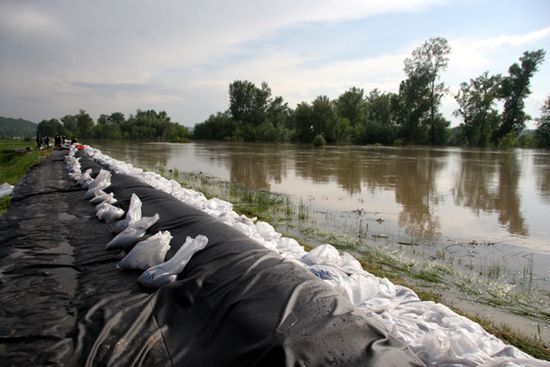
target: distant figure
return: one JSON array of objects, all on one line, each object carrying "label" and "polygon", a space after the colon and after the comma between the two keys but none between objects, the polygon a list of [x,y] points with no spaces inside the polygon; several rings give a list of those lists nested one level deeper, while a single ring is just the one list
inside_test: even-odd
[{"label": "distant figure", "polygon": [[42,144],[42,139],[40,135],[40,134],[37,133],[36,138],[37,149],[41,149],[40,148]]},{"label": "distant figure", "polygon": [[64,147],[65,143],[65,139],[66,139],[64,135],[62,133],[61,138],[61,143]]},{"label": "distant figure", "polygon": [[75,136],[73,135],[71,139],[71,144],[74,144],[78,142]]},{"label": "distant figure", "polygon": [[54,146],[57,148],[61,147],[60,146],[60,138],[59,134],[56,134],[54,137]]},{"label": "distant figure", "polygon": [[45,146],[48,150],[49,148],[49,138],[47,135],[44,139]]}]

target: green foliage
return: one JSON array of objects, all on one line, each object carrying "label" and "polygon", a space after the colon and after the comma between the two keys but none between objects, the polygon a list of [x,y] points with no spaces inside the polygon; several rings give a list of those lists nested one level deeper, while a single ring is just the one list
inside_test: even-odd
[{"label": "green foliage", "polygon": [[500,75],[489,76],[487,71],[475,79],[471,79],[469,83],[463,82],[458,93],[455,98],[460,107],[454,112],[455,116],[462,116],[463,122],[460,126],[466,144],[470,146],[485,147],[489,145],[491,136],[498,124],[499,118],[499,114],[495,106],[499,91],[502,78]]},{"label": "green foliage", "polygon": [[326,141],[322,134],[319,134],[315,136],[312,142],[313,146],[315,146],[317,147],[326,145]]},{"label": "green foliage", "polygon": [[44,120],[42,121],[38,124],[36,133],[43,137],[52,137],[58,134],[63,133],[64,133],[64,129],[62,124],[56,119],[51,119],[49,120]]},{"label": "green foliage", "polygon": [[90,115],[81,109],[77,115],[66,115],[61,118],[64,133],[68,137],[110,139],[129,139],[158,140],[176,142],[180,142],[187,141],[191,136],[190,130],[179,124],[171,121],[169,116],[164,111],[158,112],[154,110],[148,110],[144,111],[138,110],[135,116],[131,115],[127,120],[122,112],[114,112],[109,115],[105,114],[100,114],[96,125]]},{"label": "green foliage", "polygon": [[494,133],[493,138],[494,142],[498,143],[512,132],[518,134],[525,126],[525,121],[530,118],[524,111],[524,99],[531,94],[530,87],[530,79],[538,69],[539,65],[544,61],[545,51],[541,49],[539,50],[530,52],[526,51],[520,59],[521,66],[515,63],[509,67],[509,75],[503,78],[500,90],[500,96],[504,102],[504,108],[500,124]]},{"label": "green foliage", "polygon": [[33,122],[25,120],[20,118],[16,119],[4,117],[0,117],[0,137],[8,138],[17,137],[34,137],[36,134],[37,124]]},{"label": "green foliage", "polygon": [[539,119],[538,118],[537,128],[535,133],[538,146],[542,148],[550,148],[550,95],[546,100],[541,110],[541,115]]},{"label": "green foliage", "polygon": [[407,75],[407,79],[401,83],[399,92],[401,101],[400,116],[400,122],[402,126],[401,135],[408,143],[425,144],[442,144],[438,131],[442,131],[444,119],[438,118],[438,110],[442,97],[446,91],[444,84],[438,82],[441,72],[447,68],[450,47],[446,39],[438,37],[429,40],[413,51],[412,57],[406,59],[404,69]]},{"label": "green foliage", "polygon": [[290,110],[282,97],[272,97],[271,90],[264,81],[259,89],[250,81],[235,81],[229,85],[229,95],[230,105],[228,111],[212,115],[205,121],[196,125],[192,136],[197,139],[207,139],[237,141],[261,141],[272,142],[289,141],[294,134],[290,128]]},{"label": "green foliage", "polygon": [[22,176],[27,172],[28,168],[37,163],[40,159],[42,155],[41,151],[29,149],[29,150],[22,153],[16,152],[15,149],[20,148],[31,148],[35,145],[28,141],[13,139],[0,139],[0,183],[6,182],[14,186]]},{"label": "green foliage", "polygon": [[499,148],[504,149],[510,149],[518,147],[519,145],[516,132],[515,131],[511,131],[502,138],[499,143]]},{"label": "green foliage", "polygon": [[[329,144],[423,144],[442,145],[447,144],[485,147],[490,145],[508,147],[517,145],[532,146],[534,142],[532,135],[518,134],[523,130],[524,122],[528,117],[523,111],[523,100],[529,93],[529,80],[544,57],[544,51],[525,52],[520,59],[521,65],[511,65],[508,77],[489,76],[487,72],[467,83],[462,83],[456,98],[459,108],[454,114],[464,120],[459,128],[449,129],[450,122],[439,112],[441,101],[447,89],[440,79],[441,73],[446,70],[449,61],[450,47],[446,38],[432,38],[414,50],[410,58],[404,59],[405,80],[401,81],[398,94],[381,92],[375,89],[366,94],[362,88],[352,87],[333,100],[321,95],[311,102],[299,102],[294,110],[289,109],[281,97],[272,97],[270,88],[264,81],[259,88],[250,81],[236,80],[229,85],[229,107],[227,111],[212,115],[205,121],[196,125],[193,136],[198,139],[211,139],[235,141],[292,141],[311,144],[318,134]],[[542,123],[536,138],[541,146],[546,146],[545,129],[550,130],[547,123]],[[498,111],[496,102],[502,102],[505,107],[501,116]]]}]

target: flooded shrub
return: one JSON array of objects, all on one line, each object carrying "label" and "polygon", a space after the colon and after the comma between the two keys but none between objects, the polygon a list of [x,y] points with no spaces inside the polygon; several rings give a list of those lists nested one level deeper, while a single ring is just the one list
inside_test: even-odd
[{"label": "flooded shrub", "polygon": [[323,135],[319,134],[315,136],[312,142],[313,146],[319,147],[317,146],[322,146],[326,145],[326,141]]}]

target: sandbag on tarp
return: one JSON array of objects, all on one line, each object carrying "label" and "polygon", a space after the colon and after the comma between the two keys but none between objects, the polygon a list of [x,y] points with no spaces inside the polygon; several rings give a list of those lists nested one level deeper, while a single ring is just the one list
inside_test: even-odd
[{"label": "sandbag on tarp", "polygon": [[[188,236],[205,235],[209,241],[205,249],[196,253],[178,277],[177,281],[145,296],[135,294],[131,297],[115,294],[90,306],[87,314],[79,316],[79,334],[75,356],[77,364],[102,365],[155,364],[164,359],[161,347],[165,347],[172,364],[183,366],[261,366],[308,365],[315,366],[336,365],[403,366],[424,364],[401,343],[387,334],[377,321],[360,312],[342,295],[296,263],[286,261],[276,253],[263,247],[239,231],[228,226],[213,217],[145,184],[134,177],[113,174],[112,183],[105,191],[114,193],[122,209],[127,209],[133,192],[143,201],[143,216],[159,214],[160,220],[150,229],[151,233],[168,229],[173,237],[167,259],[175,253]],[[87,166],[86,158],[82,158],[82,167]]]}]

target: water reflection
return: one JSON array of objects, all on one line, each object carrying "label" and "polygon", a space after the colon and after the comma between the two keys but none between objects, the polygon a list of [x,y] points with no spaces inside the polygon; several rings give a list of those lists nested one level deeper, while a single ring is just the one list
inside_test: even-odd
[{"label": "water reflection", "polygon": [[252,188],[264,190],[274,190],[293,195],[296,199],[305,201],[313,197],[313,205],[323,206],[322,210],[351,211],[360,207],[372,213],[384,213],[387,225],[414,238],[434,239],[443,235],[451,237],[497,239],[505,240],[507,234],[531,238],[537,236],[538,243],[548,241],[543,237],[547,230],[540,219],[533,219],[533,213],[550,213],[550,154],[545,152],[523,151],[507,152],[483,150],[417,148],[353,147],[326,147],[318,150],[312,147],[286,144],[236,144],[214,143],[172,144],[101,143],[98,147],[118,159],[131,162],[138,166],[176,168],[181,171],[198,171]]},{"label": "water reflection", "polygon": [[534,171],[536,175],[537,181],[537,188],[539,192],[540,196],[546,203],[550,203],[550,152],[537,152],[534,156]]},{"label": "water reflection", "polygon": [[224,155],[218,158],[226,162],[230,175],[231,181],[249,187],[269,191],[271,187],[271,183],[280,183],[283,178],[286,177],[287,168],[284,160],[282,156],[273,151],[272,147],[261,144],[251,144],[245,149],[240,145],[230,145],[228,151],[229,155]]},{"label": "water reflection", "polygon": [[408,159],[401,159],[397,160],[395,165],[396,169],[395,174],[399,174],[400,179],[396,182],[395,193],[396,201],[402,205],[403,209],[399,214],[399,224],[411,237],[416,238],[434,239],[439,236],[441,227],[438,216],[434,215],[434,209],[439,203],[440,197],[436,185],[436,179],[441,171],[446,165],[445,157],[448,153],[444,151],[428,150],[416,151],[414,155]]},{"label": "water reflection", "polygon": [[498,222],[503,226],[507,227],[509,233],[519,235],[528,235],[528,231],[520,211],[519,182],[522,172],[517,155],[512,151],[508,152],[476,151],[462,151],[461,156],[461,164],[460,173],[455,184],[454,193],[455,204],[469,208],[478,216],[482,213],[498,212]]}]

